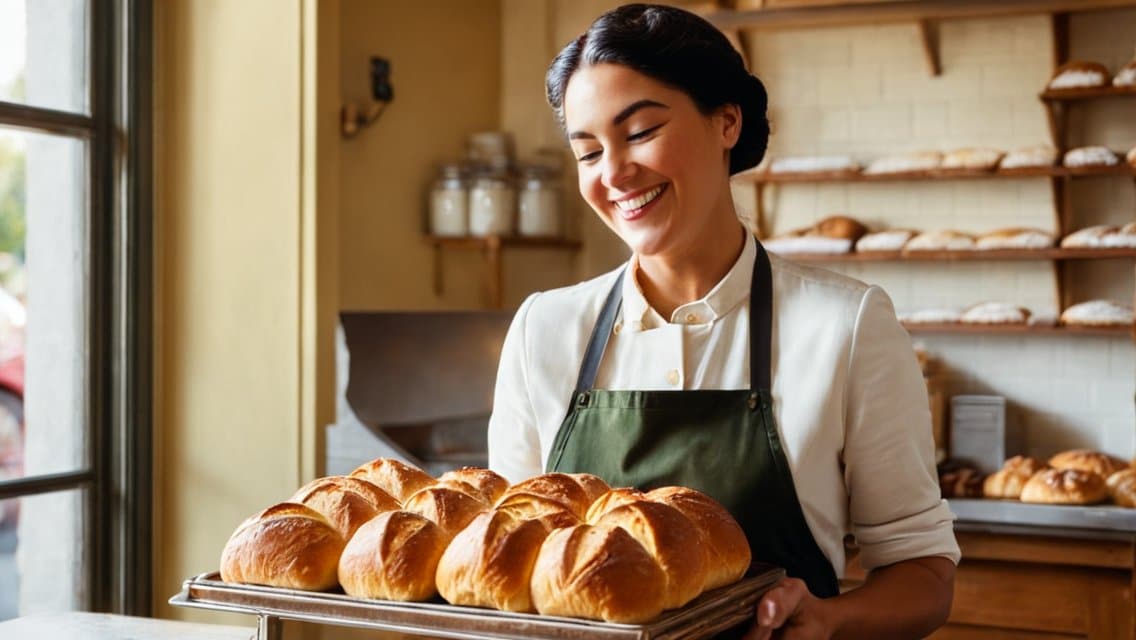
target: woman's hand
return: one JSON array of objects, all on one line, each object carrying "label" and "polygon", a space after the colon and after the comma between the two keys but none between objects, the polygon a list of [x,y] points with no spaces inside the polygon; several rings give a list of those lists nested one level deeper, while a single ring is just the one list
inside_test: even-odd
[{"label": "woman's hand", "polygon": [[773,638],[784,640],[827,640],[833,635],[824,616],[824,602],[811,594],[803,581],[795,578],[783,578],[780,582],[768,591],[757,604],[755,623],[742,640],[767,640]]}]

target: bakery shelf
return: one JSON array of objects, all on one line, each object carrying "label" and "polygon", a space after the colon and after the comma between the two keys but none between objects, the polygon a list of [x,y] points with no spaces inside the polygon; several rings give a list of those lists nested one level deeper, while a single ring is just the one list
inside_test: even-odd
[{"label": "bakery shelf", "polygon": [[434,290],[436,295],[441,295],[444,289],[442,261],[442,249],[467,250],[479,250],[484,252],[491,275],[489,286],[490,307],[500,309],[503,305],[503,273],[501,251],[506,248],[549,249],[572,251],[578,251],[583,244],[579,241],[556,237],[503,236],[493,235],[481,237],[467,236],[440,236],[427,234],[424,240],[434,248]]},{"label": "bakery shelf", "polygon": [[810,263],[896,262],[900,261],[919,262],[1042,260],[1136,259],[1136,248],[1078,249],[1050,248],[1046,249],[963,250],[945,251],[920,251],[912,252],[890,251],[854,252],[839,254],[815,254],[809,253],[787,254],[780,256],[790,261]]},{"label": "bakery shelf", "polygon": [[1114,166],[1101,167],[1066,168],[1061,166],[1029,167],[995,171],[952,169],[884,174],[867,174],[850,171],[828,172],[776,173],[762,171],[739,174],[735,180],[767,184],[845,182],[895,182],[941,180],[992,179],[1006,179],[1036,177],[1124,176],[1129,175],[1136,176],[1136,170],[1122,163]]},{"label": "bakery shelf", "polygon": [[1106,86],[1108,87],[1085,88],[1054,90],[1046,90],[1039,95],[1041,100],[1058,102],[1069,101],[1076,101],[1112,97],[1136,97],[1136,86]]},{"label": "bakery shelf", "polygon": [[910,334],[970,334],[993,335],[1031,335],[1128,337],[1133,331],[1132,326],[1117,326],[1095,327],[1012,324],[986,324],[942,323],[902,323]]}]

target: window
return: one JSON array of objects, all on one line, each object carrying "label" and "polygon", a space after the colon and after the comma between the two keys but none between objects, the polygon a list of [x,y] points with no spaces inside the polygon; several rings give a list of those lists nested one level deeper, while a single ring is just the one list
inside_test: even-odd
[{"label": "window", "polygon": [[150,606],[150,423],[150,293],[149,120],[150,0],[0,0],[0,620],[39,612],[80,609],[148,614]]}]

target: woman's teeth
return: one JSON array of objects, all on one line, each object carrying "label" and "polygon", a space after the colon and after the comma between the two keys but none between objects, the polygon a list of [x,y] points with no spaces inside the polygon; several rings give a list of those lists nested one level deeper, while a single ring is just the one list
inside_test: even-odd
[{"label": "woman's teeth", "polygon": [[645,206],[651,202],[661,194],[663,190],[663,186],[659,186],[654,188],[642,195],[631,199],[616,201],[617,207],[624,211],[631,211],[639,209]]}]

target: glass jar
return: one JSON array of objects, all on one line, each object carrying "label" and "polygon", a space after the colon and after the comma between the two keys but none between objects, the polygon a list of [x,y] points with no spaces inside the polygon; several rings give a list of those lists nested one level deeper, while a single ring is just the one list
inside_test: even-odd
[{"label": "glass jar", "polygon": [[441,165],[439,174],[432,187],[430,197],[430,229],[432,234],[438,236],[464,236],[469,234],[469,214],[468,210],[469,194],[462,166],[456,165]]},{"label": "glass jar", "polygon": [[525,170],[524,178],[518,200],[518,233],[523,236],[560,237],[563,231],[560,204],[559,180],[555,173],[542,167],[531,167]]},{"label": "glass jar", "polygon": [[502,173],[489,173],[476,177],[470,191],[469,233],[474,236],[509,235],[513,230],[513,220],[516,207],[516,191],[506,175]]}]

